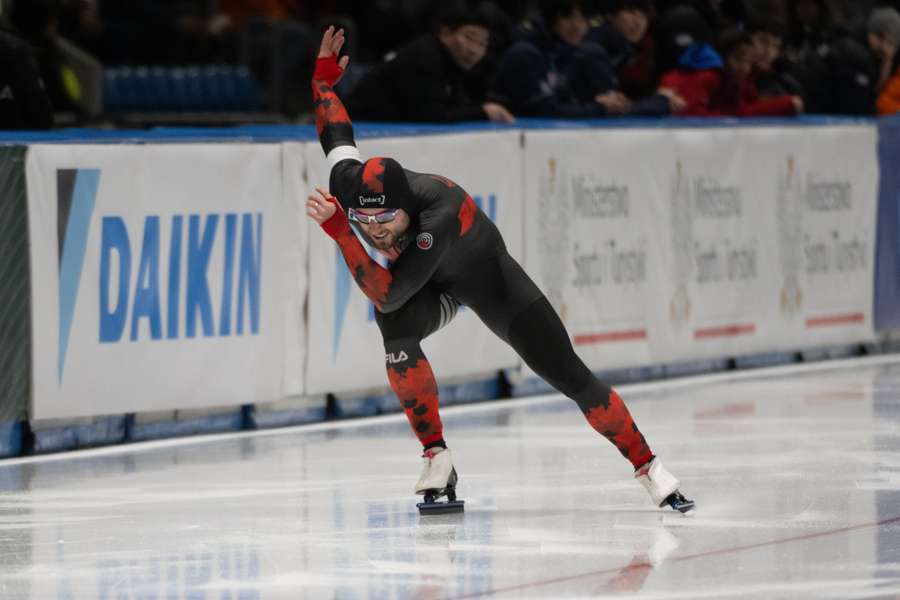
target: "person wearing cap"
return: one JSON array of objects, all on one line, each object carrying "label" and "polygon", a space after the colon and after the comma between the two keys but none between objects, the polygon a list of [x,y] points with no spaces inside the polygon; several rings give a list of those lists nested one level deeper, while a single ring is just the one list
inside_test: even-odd
[{"label": "person wearing cap", "polygon": [[475,96],[470,91],[468,78],[485,57],[491,37],[490,16],[483,8],[470,9],[453,3],[442,9],[439,15],[437,31],[420,36],[398,50],[392,59],[375,67],[364,76],[350,92],[347,103],[357,119],[370,121],[417,122],[442,122],[485,121],[512,123],[516,118],[502,104]]},{"label": "person wearing cap", "polygon": [[878,90],[882,89],[884,85],[893,73],[897,56],[897,50],[900,43],[900,13],[892,7],[881,7],[873,9],[868,20],[867,33],[867,39],[869,47],[878,60],[879,66],[879,79]]},{"label": "person wearing cap", "polygon": [[[391,158],[377,157],[363,161],[355,144],[350,118],[333,88],[346,68],[350,57],[337,58],[344,41],[343,31],[331,27],[324,33],[312,83],[317,129],[330,169],[329,190],[319,189],[307,199],[307,213],[337,244],[358,287],[375,305],[376,321],[383,338],[388,378],[424,451],[424,466],[415,491],[428,497],[455,494],[456,475],[443,433],[438,404],[438,388],[432,369],[420,345],[423,339],[452,320],[460,304],[470,307],[497,336],[509,343],[535,372],[577,403],[589,424],[615,445],[631,465],[656,504],[686,511],[694,506],[678,492],[679,481],[655,457],[618,393],[594,376],[574,352],[568,333],[548,300],[508,252],[498,229],[459,185],[443,176],[408,171]],[[385,269],[369,256],[354,232],[393,262]]]}]

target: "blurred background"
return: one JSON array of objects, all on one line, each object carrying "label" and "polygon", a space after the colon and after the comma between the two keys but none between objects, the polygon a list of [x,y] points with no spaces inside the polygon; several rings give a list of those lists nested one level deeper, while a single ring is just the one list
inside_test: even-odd
[{"label": "blurred background", "polygon": [[[346,94],[370,71],[415,38],[435,30],[447,3],[422,0],[322,0],[315,2],[303,0],[1,0],[4,36],[23,42],[35,60],[54,115],[53,126],[148,127],[163,125],[230,125],[246,123],[302,123],[311,121],[310,76],[321,32],[331,23],[346,29],[351,68],[339,92]],[[884,37],[892,47],[883,52],[871,42],[873,9],[896,4],[866,0],[666,0],[633,2],[586,1],[574,3],[591,27],[585,38],[602,44],[615,68],[621,67],[602,29],[618,11],[641,11],[649,21],[640,40],[631,40],[631,54],[652,53],[652,64],[643,75],[656,85],[683,52],[670,15],[685,15],[685,9],[702,18],[715,46],[727,31],[767,31],[777,42],[777,69],[793,83],[789,93],[803,99],[804,113],[875,114],[877,96],[887,83],[885,59],[892,76],[897,69],[892,19],[887,18]],[[469,5],[487,18],[491,39],[484,58],[466,77],[488,99],[505,52],[543,26],[539,2],[499,0]],[[861,71],[869,73],[874,81],[863,97],[830,106],[820,100],[859,84]],[[14,129],[43,128],[22,123],[2,127]]]}]

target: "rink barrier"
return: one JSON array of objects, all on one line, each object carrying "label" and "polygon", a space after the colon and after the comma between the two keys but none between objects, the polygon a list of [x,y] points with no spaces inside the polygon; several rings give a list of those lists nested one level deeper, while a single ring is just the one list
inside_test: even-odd
[{"label": "rink barrier", "polygon": [[878,331],[900,330],[900,116],[879,120],[879,140],[880,184],[878,210],[878,238],[876,256],[875,298],[875,326]]},{"label": "rink barrier", "polygon": [[219,410],[201,410],[187,411],[181,415],[179,410],[171,414],[129,415],[126,422],[124,441],[136,442],[178,437],[229,432],[249,429],[247,422],[250,409],[249,405],[235,408],[226,408]]},{"label": "rink barrier", "polygon": [[[386,387],[383,393],[368,394],[361,403],[352,394],[344,398],[336,396],[330,411],[324,401],[308,406],[301,400],[292,408],[277,407],[275,402],[267,408],[248,406],[221,411],[198,410],[189,418],[175,414],[168,418],[138,414],[32,423],[30,436],[23,421],[0,422],[0,456],[29,452],[46,452],[166,437],[287,425],[333,418],[398,411],[396,400]],[[148,132],[101,132],[86,130],[18,135],[0,134],[0,152],[21,143],[189,143],[201,141],[251,143],[306,140],[314,143],[316,135],[311,127],[280,127],[264,126],[212,131],[199,129],[187,130],[162,129]],[[885,333],[881,341],[859,346],[801,349],[794,353],[764,353],[743,357],[683,362],[599,372],[600,376],[619,383],[656,379],[784,363],[792,354],[795,360],[824,360],[867,353],[900,351],[900,341]],[[738,121],[727,120],[673,120],[666,122],[635,120],[587,122],[529,121],[519,124],[534,130],[591,128],[618,129],[637,128],[734,127]],[[468,132],[506,130],[511,128],[489,124],[420,127],[361,124],[357,129],[359,139],[388,136],[413,136]],[[441,387],[442,401],[447,404],[497,398],[502,385],[498,377],[486,380]],[[739,122],[742,127],[769,126],[852,125],[874,122],[855,119],[806,118],[793,121],[766,119]],[[524,379],[511,385],[513,395],[540,393],[549,390],[543,382]],[[900,276],[896,271],[880,270],[878,276],[896,284]],[[890,240],[897,240],[898,220],[888,220]],[[889,125],[896,128],[897,120],[878,120],[879,128]],[[882,305],[896,310],[898,303],[882,300]],[[879,230],[879,253],[883,245],[883,233]],[[889,158],[890,169],[899,163],[893,158]],[[900,253],[900,245],[886,246]],[[886,155],[881,147],[882,166]],[[363,407],[356,411],[354,401]],[[880,208],[885,205],[883,192]],[[895,149],[900,153],[900,140]]]},{"label": "rink barrier", "polygon": [[34,454],[40,454],[81,449],[117,444],[127,441],[126,434],[126,425],[127,417],[123,415],[116,415],[91,418],[32,421],[30,425],[30,446],[29,451]]},{"label": "rink barrier", "polygon": [[25,147],[0,147],[0,280],[3,284],[0,288],[0,384],[0,421],[3,425],[0,431],[0,456],[8,455],[21,447],[21,422],[26,418],[28,401],[31,390],[31,329],[29,303],[30,278],[28,257],[29,245],[24,163],[26,152]]},{"label": "rink barrier", "polygon": [[5,421],[0,423],[0,458],[16,457],[22,454],[23,450],[23,437],[24,421]]}]

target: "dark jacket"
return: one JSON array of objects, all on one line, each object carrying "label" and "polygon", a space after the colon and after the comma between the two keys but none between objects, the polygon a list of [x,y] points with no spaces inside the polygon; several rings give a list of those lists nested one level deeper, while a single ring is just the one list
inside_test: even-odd
[{"label": "dark jacket", "polygon": [[514,114],[524,116],[581,118],[604,117],[607,113],[605,107],[594,100],[594,96],[618,89],[618,80],[608,56],[600,45],[588,42],[576,47],[570,45],[549,34],[542,27],[533,31],[529,37],[513,45],[503,57],[495,81],[495,94],[509,106]]},{"label": "dark jacket", "polygon": [[374,68],[351,91],[346,103],[349,114],[356,120],[415,122],[451,122],[483,120],[488,118],[482,107],[483,99],[472,99],[466,91],[465,72],[457,66],[436,35],[429,34],[418,38],[400,49],[395,58]]},{"label": "dark jacket", "polygon": [[791,73],[800,83],[804,92],[804,100],[809,113],[865,116],[874,114],[877,95],[878,64],[866,42],[843,30],[835,30],[830,35],[829,39],[821,44],[816,51],[801,62],[794,64]]},{"label": "dark jacket", "polygon": [[27,43],[9,33],[0,31],[0,130],[51,129],[53,122],[53,110],[42,82],[34,55]]},{"label": "dark jacket", "polygon": [[587,39],[601,45],[606,52],[618,76],[622,93],[632,99],[636,99],[654,95],[658,87],[659,75],[656,63],[656,42],[652,31],[648,31],[641,41],[633,45],[611,24],[606,23],[591,29]]}]

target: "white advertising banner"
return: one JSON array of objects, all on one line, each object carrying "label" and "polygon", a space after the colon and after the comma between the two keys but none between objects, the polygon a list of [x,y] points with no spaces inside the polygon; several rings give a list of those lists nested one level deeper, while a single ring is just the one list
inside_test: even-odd
[{"label": "white advertising banner", "polygon": [[560,315],[580,356],[593,368],[613,368],[653,363],[651,337],[654,333],[650,319],[658,297],[660,230],[665,227],[650,199],[658,195],[655,169],[671,161],[672,147],[661,142],[659,131],[579,131],[527,132],[524,168],[526,204],[526,269]]},{"label": "white advertising banner", "polygon": [[874,339],[873,316],[874,272],[879,171],[877,155],[877,128],[870,126],[844,126],[803,129],[749,129],[744,132],[745,143],[754,159],[747,167],[748,186],[754,196],[766,198],[765,231],[769,233],[775,277],[770,292],[772,330],[766,337],[767,347],[775,349],[789,349],[865,341]]},{"label": "white advertising banner", "polygon": [[[382,388],[387,385],[383,361],[383,344],[375,321],[373,305],[356,287],[335,243],[310,221],[309,256],[309,347],[306,391],[312,394]],[[453,180],[466,190],[487,215],[497,223],[513,256],[520,259],[524,245],[522,235],[524,208],[520,177],[521,153],[518,132],[491,132],[472,134],[362,140],[359,145],[362,157],[385,156],[396,158],[404,167],[414,171],[440,174]],[[422,346],[438,378],[476,376],[518,365],[518,358],[508,346],[493,335],[469,309],[462,309],[451,324],[425,340]],[[307,148],[308,187],[328,187],[329,173],[320,145],[310,143]]]},{"label": "white advertising banner", "polygon": [[302,276],[281,253],[288,244],[289,224],[297,221],[296,206],[285,205],[280,145],[37,146],[30,148],[27,165],[33,313],[33,417],[38,419],[226,406],[277,400],[298,381],[285,381],[285,278]]},{"label": "white advertising banner", "polygon": [[871,318],[877,172],[875,129],[864,127],[782,129],[742,128],[527,132],[524,164],[526,203],[526,267],[563,317],[578,353],[596,370],[866,341],[873,337]]}]

